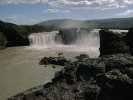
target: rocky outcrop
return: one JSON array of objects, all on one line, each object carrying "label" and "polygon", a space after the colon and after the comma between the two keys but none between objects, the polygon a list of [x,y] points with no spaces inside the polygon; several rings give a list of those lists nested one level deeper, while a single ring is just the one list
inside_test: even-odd
[{"label": "rocky outcrop", "polygon": [[25,32],[27,31],[21,31],[21,28],[18,26],[14,24],[6,23],[0,21],[0,32],[3,36],[1,38],[3,47],[4,46],[20,46],[29,45],[29,42],[28,35],[24,35],[27,34]]},{"label": "rocky outcrop", "polygon": [[3,49],[5,46],[7,42],[7,40],[3,33],[1,31],[0,33],[0,49]]},{"label": "rocky outcrop", "polygon": [[130,53],[130,49],[128,44],[127,43],[126,35],[128,34],[122,34],[114,32],[116,33],[112,32],[114,31],[104,30],[102,30],[98,33],[100,33],[100,50],[99,48],[100,52],[100,55],[107,55],[111,54],[124,53]]},{"label": "rocky outcrop", "polygon": [[70,44],[74,43],[74,42],[77,38],[76,32],[77,34],[77,29],[76,28],[72,28],[70,29],[64,29],[60,30],[57,36],[56,35],[56,39],[57,43],[58,41],[63,43],[64,44]]},{"label": "rocky outcrop", "polygon": [[56,37],[56,42],[62,43],[67,45],[72,44],[73,44],[79,39],[83,37],[81,36],[88,36],[88,35],[90,32],[90,30],[85,28],[78,29],[76,28],[71,28],[67,29],[63,29],[59,30],[59,32]]},{"label": "rocky outcrop", "polygon": [[130,28],[129,31],[126,36],[128,44],[130,48],[131,52],[132,55],[133,53],[133,28]]},{"label": "rocky outcrop", "polygon": [[40,62],[39,64],[42,65],[51,65],[49,64],[53,65],[57,65],[64,66],[70,63],[69,62],[69,61],[63,57],[48,57],[50,58],[44,57]]},{"label": "rocky outcrop", "polygon": [[52,82],[45,84],[42,89],[35,91],[27,93],[27,92],[22,93],[8,99],[9,100],[131,100],[132,97],[133,99],[133,90],[132,92],[133,86],[133,58],[131,55],[125,54],[119,54],[115,55],[111,55],[103,56],[99,58],[95,58],[91,59],[87,57],[87,59],[81,59],[73,62],[68,65],[61,71],[57,73],[56,72],[55,78],[52,79]]}]

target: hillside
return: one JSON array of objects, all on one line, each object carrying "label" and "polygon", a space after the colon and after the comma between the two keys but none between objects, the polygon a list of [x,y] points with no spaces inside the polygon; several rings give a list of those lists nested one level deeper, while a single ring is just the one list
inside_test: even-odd
[{"label": "hillside", "polygon": [[116,18],[110,19],[94,20],[77,20],[67,19],[63,19],[51,20],[42,22],[37,24],[38,25],[46,27],[51,27],[51,29],[55,29],[66,28],[75,27],[79,28],[77,27],[92,28],[114,28],[121,29],[125,29],[129,28],[133,26],[133,17],[131,18]]},{"label": "hillside", "polygon": [[26,26],[25,24],[25,26],[13,24],[11,23],[0,21],[0,47],[2,46],[3,49],[3,46],[18,46],[29,45],[29,41],[28,36],[30,33],[34,33],[41,32],[45,30],[44,27],[43,27],[36,25]]}]

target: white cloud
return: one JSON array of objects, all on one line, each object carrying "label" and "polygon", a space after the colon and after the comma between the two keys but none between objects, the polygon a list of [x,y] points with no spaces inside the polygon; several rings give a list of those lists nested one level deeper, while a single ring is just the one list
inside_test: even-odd
[{"label": "white cloud", "polygon": [[11,4],[26,3],[32,4],[41,3],[46,3],[50,5],[51,7],[55,7],[57,8],[61,7],[64,8],[79,9],[111,9],[125,7],[129,5],[133,4],[133,0],[76,0],[78,1],[74,0],[0,0],[0,4]]},{"label": "white cloud", "polygon": [[72,11],[68,10],[62,10],[63,13],[70,13]]},{"label": "white cloud", "polygon": [[11,20],[15,20],[25,17],[24,15],[15,15],[7,17],[6,17],[3,19],[10,21]]},{"label": "white cloud", "polygon": [[55,8],[50,8],[52,9],[46,9],[42,11],[45,13],[58,13],[56,12],[68,13],[72,11],[68,10],[63,10]]},{"label": "white cloud", "polygon": [[133,10],[126,10],[125,12],[117,14],[115,15],[122,16],[126,16],[133,15]]},{"label": "white cloud", "polygon": [[81,9],[111,9],[116,8],[125,7],[131,4],[133,4],[133,0],[82,0],[78,1],[70,0],[54,0],[48,3],[53,7],[64,7],[68,8]]},{"label": "white cloud", "polygon": [[35,4],[41,2],[45,3],[43,2],[48,2],[48,0],[0,0],[0,4],[13,4],[24,3]]},{"label": "white cloud", "polygon": [[53,9],[47,9],[42,12],[46,13],[53,13],[61,11],[60,10],[56,8],[51,8]]}]

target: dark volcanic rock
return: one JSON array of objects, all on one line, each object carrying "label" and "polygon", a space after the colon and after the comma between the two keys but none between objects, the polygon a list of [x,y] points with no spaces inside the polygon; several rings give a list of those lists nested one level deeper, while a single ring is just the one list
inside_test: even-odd
[{"label": "dark volcanic rock", "polygon": [[[0,21],[0,32],[4,34],[2,35],[7,39],[3,41],[5,46],[20,46],[29,45],[29,41],[28,36],[25,35],[25,36],[21,34],[25,34],[26,33],[22,33],[25,31],[21,32],[23,31],[19,32],[21,29],[19,29],[19,26],[18,26],[14,24],[5,23]],[[2,39],[4,39],[3,37]],[[17,29],[18,27],[18,30]]]},{"label": "dark volcanic rock", "polygon": [[63,57],[48,57],[50,58],[44,57],[40,62],[39,64],[42,65],[49,65],[47,64],[59,65],[64,66],[68,64],[70,62],[68,61]]},{"label": "dark volcanic rock", "polygon": [[17,25],[13,24],[0,21],[0,45],[5,46],[20,46],[29,45],[29,43],[28,34],[26,30],[25,30],[21,27]]},{"label": "dark volcanic rock", "polygon": [[61,38],[61,42],[64,44],[70,44],[74,43],[74,42],[77,38],[76,32],[77,34],[77,29],[76,28],[72,28],[70,29],[62,29],[60,30],[58,36],[57,34],[56,41],[60,40],[58,41],[60,41]]},{"label": "dark volcanic rock", "polygon": [[130,48],[132,55],[133,53],[133,28],[130,28],[128,33],[127,34],[127,41]]},{"label": "dark volcanic rock", "polygon": [[43,86],[43,88],[37,91],[30,92],[29,94],[21,93],[21,95],[17,94],[19,95],[13,97],[7,100],[56,100],[131,100],[133,97],[133,56],[126,54],[118,54],[116,55],[111,55],[103,56],[99,58],[77,60],[77,61],[71,63],[61,71],[57,73],[56,72],[55,78],[53,78],[51,83],[47,83],[47,84]]},{"label": "dark volcanic rock", "polygon": [[74,57],[79,61],[83,61],[81,60],[89,59],[89,56],[85,54],[79,54],[81,55]]},{"label": "dark volcanic rock", "polygon": [[[133,86],[132,86],[133,84],[132,79],[128,77],[128,75],[123,73],[118,69],[114,69],[110,71],[105,74],[104,74],[102,78],[98,77],[100,78],[98,79],[102,81],[98,82],[101,84],[99,85],[101,88],[101,92],[100,96],[99,96],[101,100],[131,100],[129,99],[133,98],[133,91],[132,93]],[[102,82],[103,80],[103,84]]]},{"label": "dark volcanic rock", "polygon": [[7,42],[7,40],[3,33],[1,31],[0,34],[0,49],[4,48]]},{"label": "dark volcanic rock", "polygon": [[127,46],[126,38],[126,34],[115,33],[112,31],[106,30],[102,30],[98,33],[100,33],[100,49],[99,49],[100,51],[100,55],[107,55],[111,54],[124,53],[130,53],[130,49],[128,45]]},{"label": "dark volcanic rock", "polygon": [[56,38],[56,42],[62,43],[67,45],[72,44],[74,44],[76,41],[77,40],[83,37],[81,36],[84,36],[85,37],[86,35],[87,37],[90,32],[90,30],[85,28],[78,29],[76,28],[70,28],[68,29],[61,29],[57,35]]}]

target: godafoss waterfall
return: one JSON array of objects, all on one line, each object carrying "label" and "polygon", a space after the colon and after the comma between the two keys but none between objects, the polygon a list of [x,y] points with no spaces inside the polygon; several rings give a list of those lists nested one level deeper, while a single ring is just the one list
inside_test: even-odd
[{"label": "godafoss waterfall", "polygon": [[78,52],[80,53],[85,52],[91,56],[89,57],[98,57],[99,53],[99,36],[98,31],[92,30],[94,31],[90,31],[86,29],[80,29],[82,30],[74,29],[63,29],[65,30],[50,32],[38,33],[34,33],[29,36],[30,42],[30,48],[36,50],[40,49],[48,51],[46,50],[50,50],[64,52]]},{"label": "godafoss waterfall", "polygon": [[44,56],[49,57],[53,57],[58,55],[58,53],[63,53],[63,57],[64,56],[68,59],[74,59],[74,57],[78,55],[83,53],[88,55],[91,57],[98,57],[99,55],[99,38],[98,31],[92,30],[94,31],[91,31],[83,29],[81,30],[71,29],[69,30],[65,30],[50,32],[34,33],[29,36],[30,42],[30,46],[12,47],[7,48],[2,50],[0,50],[0,67],[0,78],[1,79],[0,86],[0,92],[1,90],[0,96],[0,100],[4,100],[18,93],[23,92],[29,89],[37,86],[42,85],[50,81],[54,77],[55,73],[55,72],[60,71],[63,67],[59,66],[53,69],[51,65],[51,67],[44,67],[43,65],[39,65],[39,62]]},{"label": "godafoss waterfall", "polygon": [[42,46],[42,47],[54,45],[56,44],[55,41],[56,32],[44,33],[46,32],[42,33],[34,33],[29,36],[30,42],[30,46]]}]

